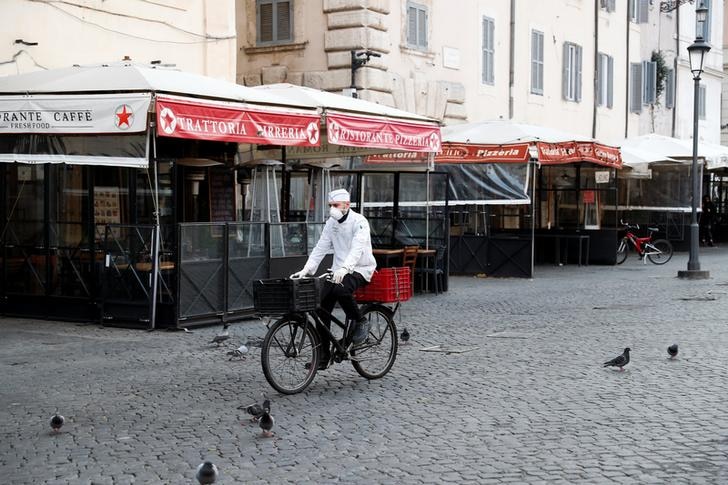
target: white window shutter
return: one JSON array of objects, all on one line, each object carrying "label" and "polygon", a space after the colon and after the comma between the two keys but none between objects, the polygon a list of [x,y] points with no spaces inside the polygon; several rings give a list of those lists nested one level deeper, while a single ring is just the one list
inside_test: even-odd
[{"label": "white window shutter", "polygon": [[612,56],[608,56],[607,59],[607,107],[612,109],[613,105],[613,82],[614,72],[613,65],[614,65]]}]

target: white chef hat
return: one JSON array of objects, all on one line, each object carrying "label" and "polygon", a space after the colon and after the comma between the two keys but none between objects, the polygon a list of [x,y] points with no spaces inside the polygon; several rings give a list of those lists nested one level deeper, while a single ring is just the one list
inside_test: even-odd
[{"label": "white chef hat", "polygon": [[346,202],[350,202],[350,196],[349,192],[345,189],[337,189],[329,193],[328,200],[329,203]]}]

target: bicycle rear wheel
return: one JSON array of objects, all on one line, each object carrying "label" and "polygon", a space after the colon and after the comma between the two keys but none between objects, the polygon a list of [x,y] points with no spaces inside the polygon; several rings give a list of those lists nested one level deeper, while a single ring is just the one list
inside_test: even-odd
[{"label": "bicycle rear wheel", "polygon": [[629,248],[629,243],[627,238],[622,238],[618,244],[616,258],[616,264],[622,264],[626,259],[628,254]]},{"label": "bicycle rear wheel", "polygon": [[671,258],[673,254],[673,247],[669,241],[664,239],[659,239],[654,241],[650,242],[645,245],[645,251],[648,253],[647,256],[650,261],[655,264],[660,265],[667,263]]},{"label": "bicycle rear wheel", "polygon": [[313,380],[317,371],[320,352],[319,338],[314,326],[306,323],[306,317],[302,315],[287,315],[280,319],[271,326],[266,335],[263,342],[261,356],[262,369],[266,379],[273,388],[284,394],[293,394],[303,391]]},{"label": "bicycle rear wheel", "polygon": [[369,305],[362,310],[362,316],[368,320],[370,324],[369,336],[367,342],[351,351],[351,355],[353,367],[361,376],[371,380],[380,378],[387,374],[395,363],[398,346],[398,340],[396,327],[394,323],[392,311],[383,305]]}]

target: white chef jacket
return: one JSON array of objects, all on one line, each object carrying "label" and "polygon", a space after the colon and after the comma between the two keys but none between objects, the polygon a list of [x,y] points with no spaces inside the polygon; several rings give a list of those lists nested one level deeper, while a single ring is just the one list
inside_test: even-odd
[{"label": "white chef jacket", "polygon": [[349,209],[346,218],[342,223],[331,218],[327,220],[320,238],[304,266],[304,270],[309,274],[315,274],[323,257],[333,249],[334,255],[332,270],[335,271],[340,268],[345,268],[349,273],[358,272],[369,282],[376,268],[376,261],[373,255],[368,221],[365,217]]}]

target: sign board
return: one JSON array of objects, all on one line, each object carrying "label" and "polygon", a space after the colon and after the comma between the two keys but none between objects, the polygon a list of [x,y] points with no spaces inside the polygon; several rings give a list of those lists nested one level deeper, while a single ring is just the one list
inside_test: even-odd
[{"label": "sign board", "polygon": [[151,100],[151,94],[147,94],[65,95],[49,95],[3,96],[0,100],[0,134],[119,134],[145,132],[147,125],[147,114]]},{"label": "sign board", "polygon": [[594,204],[596,199],[594,190],[583,190],[582,193],[582,200],[584,204]]},{"label": "sign board", "polygon": [[454,69],[460,69],[460,53],[459,49],[450,47],[443,47],[442,54],[443,67]]},{"label": "sign board", "polygon": [[609,182],[610,178],[610,172],[608,171],[595,171],[595,182],[598,184],[604,184]]},{"label": "sign board", "polygon": [[237,103],[216,103],[188,98],[175,98],[159,96],[156,103],[157,119],[157,134],[162,136],[202,140],[267,144],[290,146],[318,146],[320,142],[319,123],[319,116],[300,112],[265,109]]}]

